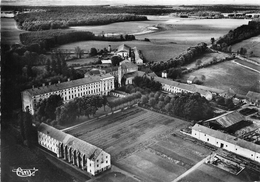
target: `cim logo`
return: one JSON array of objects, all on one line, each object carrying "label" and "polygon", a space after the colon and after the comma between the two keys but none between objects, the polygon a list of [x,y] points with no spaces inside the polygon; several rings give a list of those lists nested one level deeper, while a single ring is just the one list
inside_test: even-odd
[{"label": "cim logo", "polygon": [[17,176],[22,177],[28,177],[35,176],[35,172],[39,170],[34,167],[33,169],[23,169],[20,167],[16,168],[18,169],[13,169],[12,172],[15,172]]}]

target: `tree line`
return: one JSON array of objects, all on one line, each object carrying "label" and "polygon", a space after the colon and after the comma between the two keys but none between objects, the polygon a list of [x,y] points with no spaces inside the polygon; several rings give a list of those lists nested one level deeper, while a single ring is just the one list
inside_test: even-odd
[{"label": "tree line", "polygon": [[194,62],[194,58],[202,55],[207,49],[207,44],[205,43],[200,43],[196,46],[188,48],[186,52],[183,53],[174,59],[172,58],[169,60],[165,62],[164,61],[158,62],[150,63],[150,68],[155,72],[161,72],[168,69],[173,68],[179,67],[192,62],[193,60]]},{"label": "tree line", "polygon": [[107,37],[100,35],[95,36],[92,32],[85,31],[65,30],[45,30],[47,31],[43,31],[31,32],[22,33],[19,35],[21,43],[29,47],[33,47],[35,49],[40,50],[36,52],[38,52],[41,50],[47,50],[58,45],[66,44],[68,43],[80,41],[92,40],[113,41],[118,41],[127,40],[125,41],[131,40],[135,40],[135,36],[133,35],[129,35],[121,36],[119,35],[115,36]]},{"label": "tree line", "polygon": [[244,25],[240,26],[233,30],[230,30],[229,33],[219,38],[216,42],[213,37],[211,40],[212,46],[213,49],[220,50],[226,52],[231,52],[230,44],[231,45],[240,42],[244,40],[260,34],[260,23],[252,20],[253,21],[249,21],[248,25]]},{"label": "tree line", "polygon": [[209,118],[213,116],[213,110],[208,101],[202,96],[198,93],[181,93],[172,97],[169,96],[159,92],[155,92],[157,93],[151,93],[148,95],[143,95],[141,99],[141,104],[146,105],[155,109],[184,118],[190,120],[204,120]]},{"label": "tree line", "polygon": [[19,14],[15,16],[15,19],[19,28],[24,30],[31,31],[37,31],[55,29],[62,29],[67,28],[70,26],[74,26],[97,25],[101,25],[113,23],[117,22],[130,21],[142,21],[147,20],[147,17],[138,15],[130,14],[122,13],[124,14],[118,14],[112,13],[114,14],[91,13],[84,11],[72,11],[71,9],[67,9],[67,11],[62,10],[62,8],[57,11],[55,10],[48,10],[45,12],[36,12]]},{"label": "tree line", "polygon": [[130,106],[133,103],[137,102],[141,97],[143,95],[139,92],[135,92],[137,93],[134,93],[127,95],[124,97],[119,98],[109,101],[108,100],[108,105],[111,109],[112,111],[114,107],[115,108],[124,104],[127,104],[127,102]]}]

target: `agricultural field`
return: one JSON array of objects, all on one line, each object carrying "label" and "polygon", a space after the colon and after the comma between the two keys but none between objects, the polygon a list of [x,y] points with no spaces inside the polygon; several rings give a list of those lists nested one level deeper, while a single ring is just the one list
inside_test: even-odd
[{"label": "agricultural field", "polygon": [[225,181],[232,182],[242,182],[259,181],[260,179],[260,174],[246,168],[240,173],[238,175],[234,175],[227,172],[223,170],[213,166],[209,164],[202,164],[202,165],[197,168],[197,169],[186,176],[179,181],[182,182],[191,182],[195,181],[206,182],[210,181],[211,182],[227,182]]},{"label": "agricultural field", "polygon": [[193,143],[171,134],[177,132],[180,129],[190,124],[184,121],[163,115],[137,107],[135,107],[92,122],[87,122],[79,127],[74,128],[65,132],[67,132],[81,139],[100,147],[112,155],[112,163],[117,167],[135,176],[143,181],[155,182],[164,181],[171,181],[183,173],[210,154],[210,150],[201,146],[194,145]]},{"label": "agricultural field", "polygon": [[260,66],[256,64],[246,61],[238,59],[237,59],[234,61],[242,65],[253,69],[260,72]]},{"label": "agricultural field", "polygon": [[260,35],[247,39],[232,46],[232,50],[235,52],[241,48],[242,47],[247,49],[247,53],[251,53],[249,52],[253,51],[253,57],[252,57],[254,60],[254,57],[259,58],[260,58]]},{"label": "agricultural field", "polygon": [[227,61],[222,63],[205,68],[200,69],[190,73],[184,75],[182,79],[186,79],[190,76],[193,75],[199,77],[204,74],[206,78],[206,80],[203,85],[228,91],[230,89],[232,89],[235,93],[239,94],[246,95],[248,91],[252,90],[250,91],[260,92],[259,73],[243,67],[234,63],[231,61]]}]

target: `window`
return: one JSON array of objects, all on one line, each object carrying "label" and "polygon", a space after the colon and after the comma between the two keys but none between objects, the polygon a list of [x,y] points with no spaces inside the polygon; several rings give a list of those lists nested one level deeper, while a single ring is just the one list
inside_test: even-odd
[{"label": "window", "polygon": [[209,138],[207,138],[207,141],[209,141]]},{"label": "window", "polygon": [[98,163],[97,166],[98,167],[99,167]]},{"label": "window", "polygon": [[90,165],[91,167],[91,162]]},{"label": "window", "polygon": [[228,147],[228,145],[225,146]]},{"label": "window", "polygon": [[99,160],[96,161],[99,162]]},{"label": "window", "polygon": [[105,162],[108,163],[108,161]]}]

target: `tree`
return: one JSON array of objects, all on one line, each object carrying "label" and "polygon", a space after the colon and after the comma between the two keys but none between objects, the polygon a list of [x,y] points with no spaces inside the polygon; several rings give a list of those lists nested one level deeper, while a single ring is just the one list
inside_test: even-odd
[{"label": "tree", "polygon": [[91,48],[90,51],[90,56],[94,56],[97,55],[97,49],[95,48]]},{"label": "tree", "polygon": [[198,59],[195,64],[197,68],[199,66],[200,66],[202,62],[201,59]]},{"label": "tree", "polygon": [[169,114],[172,110],[173,106],[173,104],[172,103],[167,103],[164,108]]},{"label": "tree", "polygon": [[122,60],[122,58],[118,56],[112,56],[111,59],[112,65],[115,66],[119,66],[119,64]]},{"label": "tree", "polygon": [[249,57],[253,57],[254,55],[253,51],[250,51],[249,56]]},{"label": "tree", "polygon": [[213,45],[215,42],[214,36],[212,39],[211,37],[211,44]]},{"label": "tree", "polygon": [[45,117],[43,118],[54,120],[56,117],[56,113],[55,115],[56,108],[62,105],[63,104],[63,100],[60,95],[51,95],[49,98],[45,99],[38,104],[36,108],[36,117],[40,118]]},{"label": "tree", "polygon": [[24,129],[24,133],[26,141],[27,146],[30,147],[32,146],[33,140],[33,133],[32,129],[33,131],[32,124],[32,117],[29,111],[29,110],[28,108],[24,114],[24,121],[23,119],[24,123],[23,122]]},{"label": "tree", "polygon": [[201,75],[201,80],[204,81],[206,80],[206,76],[205,75]]},{"label": "tree", "polygon": [[75,46],[75,53],[77,57],[77,58],[81,59],[81,57],[84,53],[84,49],[83,51],[78,45],[76,48]]},{"label": "tree", "polygon": [[141,97],[141,103],[143,104],[147,104],[149,99],[148,96],[144,95]]},{"label": "tree", "polygon": [[159,97],[159,101],[164,101],[164,97],[165,98],[163,94],[162,93]]},{"label": "tree", "polygon": [[165,97],[164,96],[164,101],[165,103],[169,103],[171,99],[168,95]]},{"label": "tree", "polygon": [[156,102],[157,101],[153,98],[150,98],[149,101],[149,105],[153,107],[155,106]]},{"label": "tree", "polygon": [[164,109],[165,104],[164,103],[163,101],[159,101],[157,105],[157,108],[161,110]]}]

